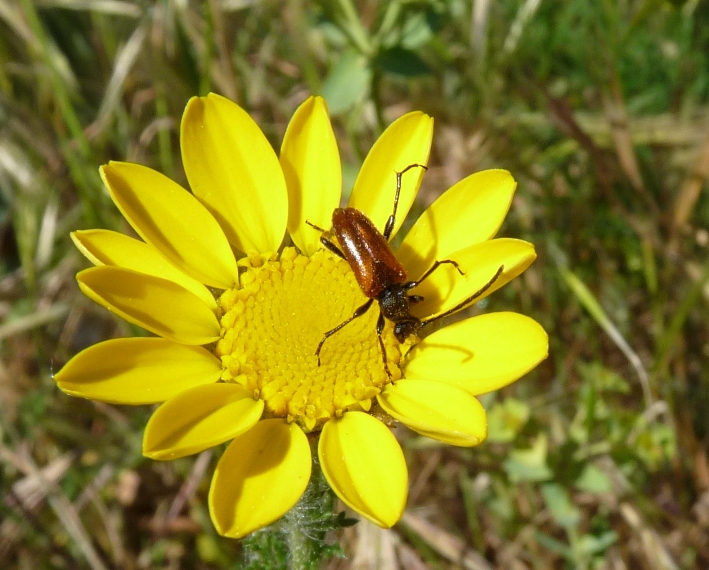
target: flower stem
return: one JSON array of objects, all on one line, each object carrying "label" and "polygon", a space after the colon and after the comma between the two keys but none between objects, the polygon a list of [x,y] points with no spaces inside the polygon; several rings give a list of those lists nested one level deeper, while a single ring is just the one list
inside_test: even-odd
[{"label": "flower stem", "polygon": [[339,544],[329,544],[326,539],[329,532],[353,524],[357,521],[344,518],[344,513],[334,514],[335,497],[324,477],[318,461],[315,441],[313,445],[313,464],[311,478],[307,488],[300,500],[280,521],[253,534],[243,541],[245,569],[252,570],[315,570],[321,567],[322,561],[333,556],[345,556]]},{"label": "flower stem", "polygon": [[299,503],[286,514],[282,522],[282,526],[285,536],[290,554],[288,562],[288,566],[289,570],[300,570],[311,567],[316,561],[313,555],[314,546],[304,532],[304,528],[301,523],[302,520],[300,511],[301,503]]}]

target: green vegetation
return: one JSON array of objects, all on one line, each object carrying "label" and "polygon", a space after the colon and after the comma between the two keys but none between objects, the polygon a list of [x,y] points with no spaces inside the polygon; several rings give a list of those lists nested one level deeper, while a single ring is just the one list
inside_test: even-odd
[{"label": "green vegetation", "polygon": [[[540,321],[550,335],[550,357],[539,368],[509,388],[482,399],[490,414],[490,440],[474,449],[450,448],[406,432],[402,437],[411,473],[409,513],[391,534],[358,523],[338,537],[351,559],[391,549],[405,568],[418,556],[431,568],[582,569],[709,568],[709,71],[709,6],[706,0],[536,0],[302,1],[210,0],[206,3],[169,0],[0,0],[0,567],[25,569],[240,568],[241,544],[215,535],[206,507],[211,452],[165,464],[147,460],[140,453],[142,431],[151,409],[105,406],[60,394],[50,376],[81,348],[110,337],[141,334],[81,296],[72,275],[87,265],[68,238],[70,230],[97,227],[128,230],[101,185],[96,168],[109,160],[129,160],[152,166],[185,185],[177,139],[182,110],[190,96],[216,90],[248,109],[277,147],[293,110],[310,92],[326,96],[343,154],[346,184],[351,184],[365,154],[384,126],[407,110],[420,109],[436,117],[434,148],[415,214],[459,178],[485,168],[508,168],[520,184],[502,235],[533,241],[540,257],[524,276],[491,297],[482,310],[516,310]],[[350,563],[335,559],[330,567],[345,568]]]}]

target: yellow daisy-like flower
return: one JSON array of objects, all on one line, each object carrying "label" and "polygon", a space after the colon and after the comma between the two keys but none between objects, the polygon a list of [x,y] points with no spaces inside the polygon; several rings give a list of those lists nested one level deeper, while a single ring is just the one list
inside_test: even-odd
[{"label": "yellow daisy-like flower", "polygon": [[[113,162],[100,169],[113,201],[143,241],[107,230],[76,231],[72,236],[79,250],[96,265],[77,274],[80,289],[94,301],[158,337],[114,339],[97,344],[76,355],[54,378],[61,389],[68,394],[110,403],[133,404],[161,403],[145,428],[143,454],[158,460],[175,459],[232,440],[217,464],[209,495],[210,514],[220,534],[239,538],[280,518],[301,498],[311,474],[310,434],[319,434],[318,453],[324,475],[335,493],[356,512],[386,528],[400,519],[407,497],[407,470],[401,448],[382,418],[392,416],[420,434],[454,445],[475,446],[486,437],[486,415],[476,396],[505,386],[531,369],[547,356],[547,335],[533,319],[506,311],[466,319],[418,340],[412,338],[400,346],[388,321],[382,335],[391,377],[386,373],[376,329],[378,310],[372,309],[326,340],[318,359],[314,352],[324,334],[348,318],[366,300],[348,263],[321,247],[321,234],[308,223],[327,229],[340,199],[341,171],[338,149],[323,98],[311,97],[299,107],[287,128],[279,159],[260,129],[244,110],[214,93],[188,102],[181,124],[182,158],[192,194],[159,173],[141,165]],[[420,278],[437,260],[455,260],[463,275],[451,264],[442,265],[413,291],[425,299],[411,308],[419,318],[444,313],[483,287],[502,265],[504,270],[482,297],[515,278],[536,259],[533,245],[516,239],[492,239],[507,213],[516,184],[507,171],[491,170],[469,176],[444,193],[418,220],[395,253],[412,278]],[[397,174],[411,164],[427,164],[432,136],[433,120],[419,111],[398,118],[380,137],[365,160],[348,204],[366,214],[381,231],[392,211]],[[413,202],[424,171],[414,167],[403,176],[395,234]],[[287,231],[296,247],[281,247]]]}]

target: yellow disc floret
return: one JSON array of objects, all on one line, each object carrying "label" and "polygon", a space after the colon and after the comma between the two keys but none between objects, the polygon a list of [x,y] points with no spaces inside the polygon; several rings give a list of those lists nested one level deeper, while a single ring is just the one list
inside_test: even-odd
[{"label": "yellow disc floret", "polygon": [[[223,380],[239,382],[265,403],[266,416],[283,417],[296,422],[308,431],[315,429],[331,418],[349,409],[369,410],[373,399],[390,380],[385,371],[376,331],[378,312],[376,305],[361,317],[354,320],[328,339],[321,350],[319,366],[315,351],[324,334],[351,316],[356,309],[366,301],[347,262],[321,250],[308,258],[291,248],[286,248],[278,259],[263,261],[256,257],[239,263],[247,269],[241,276],[241,288],[226,290],[220,298],[222,337],[215,349],[224,366]],[[393,336],[391,325],[388,321],[382,336],[393,381],[402,376],[398,366],[401,355],[398,342]]]}]

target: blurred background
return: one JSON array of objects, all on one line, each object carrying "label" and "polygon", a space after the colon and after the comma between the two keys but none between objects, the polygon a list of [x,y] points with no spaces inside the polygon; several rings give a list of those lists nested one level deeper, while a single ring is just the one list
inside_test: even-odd
[{"label": "blurred background", "polygon": [[164,464],[141,458],[141,436],[151,408],[111,406],[64,396],[51,378],[75,352],[100,340],[139,332],[81,296],[73,275],[88,264],[72,246],[68,232],[82,228],[127,229],[99,181],[98,166],[114,158],[147,164],[184,184],[178,137],[180,116],[189,97],[214,91],[226,95],[250,111],[277,149],[292,111],[312,92],[327,97],[342,155],[347,193],[368,149],[387,124],[408,110],[420,109],[435,117],[434,148],[412,220],[447,187],[474,171],[490,168],[510,169],[520,185],[501,235],[533,241],[540,257],[524,275],[473,310],[516,310],[540,321],[550,335],[550,358],[515,385],[483,399],[490,419],[490,439],[475,449],[453,448],[401,431],[412,483],[406,516],[389,532],[361,522],[338,536],[349,559],[330,561],[328,568],[492,569],[705,569],[709,567],[709,7],[707,0],[321,0],[208,0],[0,0],[0,568],[37,569],[240,568],[238,542],[215,535],[205,501],[214,461],[212,452]]}]

